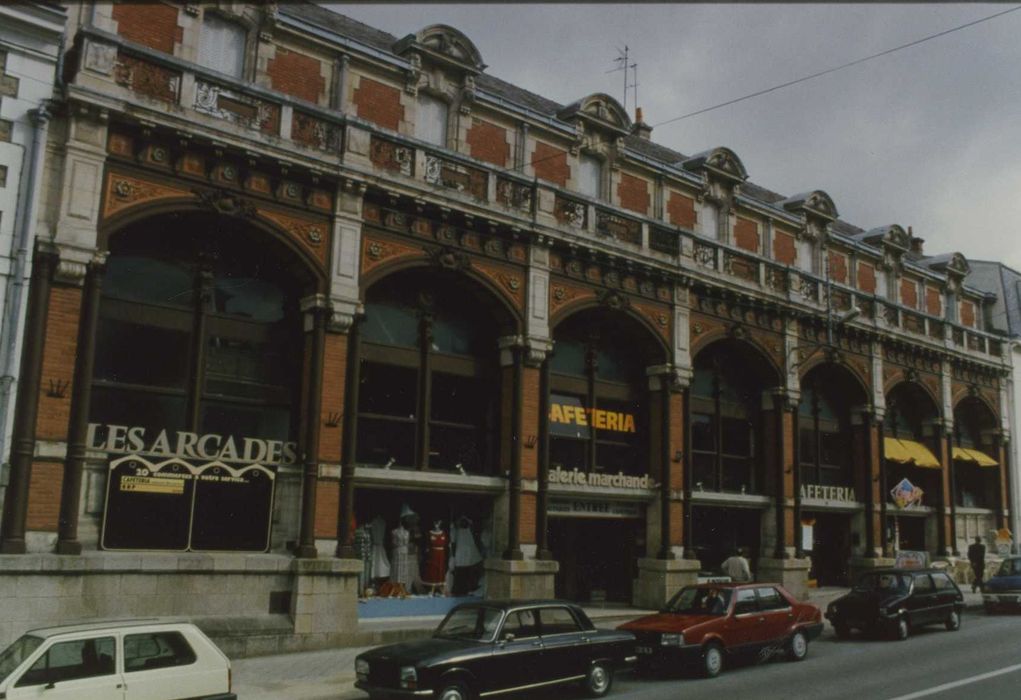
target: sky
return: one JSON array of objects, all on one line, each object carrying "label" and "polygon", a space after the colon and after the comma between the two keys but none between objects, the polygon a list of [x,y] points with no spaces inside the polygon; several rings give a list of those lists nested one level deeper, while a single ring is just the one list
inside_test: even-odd
[{"label": "sky", "polygon": [[[958,251],[970,259],[1001,261],[1021,271],[1021,40],[1021,10],[882,57],[728,107],[660,126],[665,121],[922,38],[1014,7],[1002,4],[859,5],[855,4],[355,4],[330,3],[332,9],[400,37],[439,22],[457,28],[476,44],[491,74],[563,104],[600,91],[623,101],[623,73],[612,71],[619,48],[626,46],[637,67],[637,98],[646,122],[654,126],[651,140],[689,155],[722,145],[737,152],[754,183],[785,195],[821,188],[832,197],[843,219],[864,229],[897,223],[924,239],[926,255]],[[627,108],[634,117],[634,91],[628,91]]]}]

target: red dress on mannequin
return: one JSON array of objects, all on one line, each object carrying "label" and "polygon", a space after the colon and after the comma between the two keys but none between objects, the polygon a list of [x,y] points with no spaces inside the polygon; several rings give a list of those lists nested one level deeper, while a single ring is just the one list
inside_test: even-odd
[{"label": "red dress on mannequin", "polygon": [[444,584],[446,576],[447,552],[448,536],[443,530],[430,530],[428,534],[428,549],[422,579],[425,584],[440,585]]}]

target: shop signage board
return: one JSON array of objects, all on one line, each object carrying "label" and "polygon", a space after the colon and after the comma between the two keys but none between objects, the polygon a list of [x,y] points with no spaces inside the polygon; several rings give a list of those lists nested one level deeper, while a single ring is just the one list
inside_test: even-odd
[{"label": "shop signage board", "polygon": [[897,568],[912,569],[923,569],[927,567],[928,563],[928,553],[923,551],[901,550],[897,552],[895,565]]},{"label": "shop signage board", "polygon": [[128,455],[110,460],[102,536],[102,548],[112,550],[212,551],[264,551],[268,550],[276,474],[272,468],[259,464],[232,466],[219,461],[199,462],[174,457],[163,460],[154,460],[141,455]]},{"label": "shop signage board", "polygon": [[583,472],[578,469],[566,470],[558,465],[549,470],[548,477],[548,483],[555,484],[585,486],[591,486],[640,490],[652,489],[652,481],[649,475],[627,475],[620,472],[615,474],[591,472]]},{"label": "shop signage board", "polygon": [[141,426],[131,426],[89,423],[87,437],[87,445],[89,449],[105,451],[114,454],[126,454],[160,458],[177,458],[191,461],[198,460],[207,462],[218,461],[224,463],[293,465],[297,460],[297,448],[295,442],[247,437],[226,436],[212,433],[204,434],[186,431],[161,430],[153,431]]},{"label": "shop signage board", "polygon": [[635,519],[643,517],[642,510],[642,504],[630,502],[624,502],[578,499],[550,499],[548,510],[550,516],[629,519]]},{"label": "shop signage board", "polygon": [[591,426],[600,431],[604,431],[629,434],[637,433],[636,414],[629,412],[584,406],[580,397],[553,394],[551,400],[548,418],[552,434],[577,438],[589,436]]},{"label": "shop signage board", "polygon": [[802,484],[800,488],[800,494],[802,499],[814,499],[841,502],[842,503],[854,503],[857,501],[855,492],[853,487],[843,486],[831,486],[811,484]]},{"label": "shop signage board", "polygon": [[903,478],[890,492],[893,501],[901,510],[906,510],[921,506],[924,493],[922,489],[913,485],[907,478]]}]

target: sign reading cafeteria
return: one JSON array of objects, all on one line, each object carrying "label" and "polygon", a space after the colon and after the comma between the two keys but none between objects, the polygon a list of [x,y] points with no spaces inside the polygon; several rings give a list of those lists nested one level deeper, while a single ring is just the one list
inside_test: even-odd
[{"label": "sign reading cafeteria", "polygon": [[[548,419],[555,434],[574,434],[580,432],[585,434],[590,426],[600,430],[625,433],[637,433],[635,415],[628,412],[583,406],[580,398],[562,395],[552,395]],[[585,429],[579,432],[578,427]]]},{"label": "sign reading cafeteria", "polygon": [[837,486],[830,486],[811,484],[803,484],[800,488],[801,499],[815,499],[848,503],[853,503],[857,500],[855,494],[853,487]]},{"label": "sign reading cafeteria", "polygon": [[296,443],[256,438],[227,436],[180,431],[161,430],[153,435],[143,427],[89,423],[87,437],[87,448],[117,453],[211,461],[215,460],[227,463],[292,465],[297,461]]}]

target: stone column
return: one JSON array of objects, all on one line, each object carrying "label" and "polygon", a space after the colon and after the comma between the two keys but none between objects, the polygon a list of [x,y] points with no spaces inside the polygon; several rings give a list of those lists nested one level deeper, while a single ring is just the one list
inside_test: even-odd
[{"label": "stone column", "polygon": [[521,450],[522,428],[521,403],[523,360],[522,348],[517,338],[503,338],[501,342],[501,365],[510,364],[513,371],[510,431],[510,460],[508,478],[509,512],[508,523],[507,546],[503,553],[503,560],[520,560],[525,559],[520,544],[522,477]]},{"label": "stone column", "polygon": [[548,517],[549,467],[550,434],[549,425],[550,390],[550,359],[548,355],[542,362],[540,373],[539,421],[538,442],[539,449],[538,462],[536,508],[536,558],[540,560],[552,560],[553,556],[549,546]]},{"label": "stone column", "polygon": [[892,557],[892,551],[888,536],[887,517],[887,508],[888,490],[885,451],[885,432],[883,420],[877,417],[878,462],[880,505],[880,540],[882,556],[887,558]]},{"label": "stone column", "polygon": [[347,360],[344,390],[344,408],[342,434],[342,448],[337,519],[337,537],[336,556],[343,558],[359,558],[353,546],[351,526],[354,509],[354,483],[357,448],[357,414],[359,399],[359,378],[361,354],[360,327],[363,317],[358,316],[353,319],[348,331],[347,346]]},{"label": "stone column", "polygon": [[943,448],[949,457],[947,465],[948,469],[949,494],[950,524],[950,551],[955,556],[961,556],[958,548],[957,527],[957,481],[956,464],[953,458],[953,434],[952,429],[945,429],[942,436]]},{"label": "stone column", "polygon": [[58,538],[55,549],[57,554],[81,554],[82,546],[78,538],[78,526],[83,474],[86,460],[86,446],[97,329],[103,277],[105,270],[105,253],[98,253],[89,265],[86,275],[79,328],[76,359],[72,383],[73,395],[71,399],[66,456],[62,484],[58,530]]},{"label": "stone column", "polygon": [[56,256],[37,247],[34,257],[20,367],[21,379],[16,400],[8,483],[0,528],[0,554],[21,554],[26,552],[25,533],[31,468],[35,450],[35,439],[43,355],[52,277],[56,262]]},{"label": "stone column", "polygon": [[[999,479],[997,495],[996,527],[1001,528],[1008,528],[1008,516],[1007,511],[1009,480],[1007,459],[1003,433],[997,432],[994,438],[994,453],[998,463]],[[1019,536],[1015,532],[1013,537]]]},{"label": "stone column", "polygon": [[951,494],[951,487],[949,482],[950,470],[950,464],[952,460],[952,451],[947,441],[944,437],[945,426],[941,423],[936,423],[932,428],[939,460],[941,464],[940,485],[938,496],[937,542],[937,556],[944,557],[949,556],[948,541],[948,534],[952,542],[955,527],[953,522],[956,510]]},{"label": "stone column", "polygon": [[315,506],[318,477],[318,460],[319,428],[321,420],[321,391],[326,327],[331,311],[326,296],[317,294],[302,301],[302,310],[305,315],[308,345],[310,349],[308,378],[304,394],[306,402],[303,442],[303,482],[299,541],[294,555],[300,558],[315,558],[317,554],[315,543]]}]

